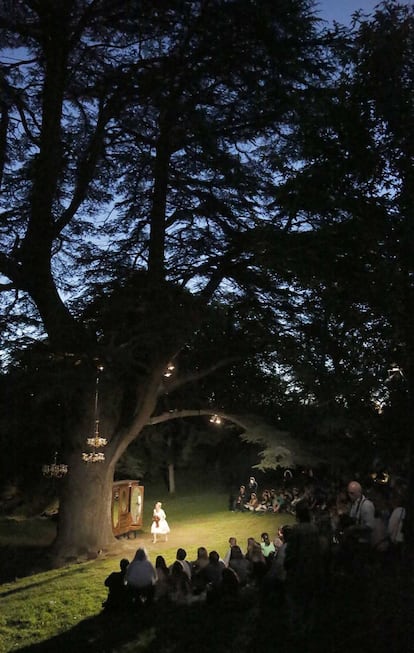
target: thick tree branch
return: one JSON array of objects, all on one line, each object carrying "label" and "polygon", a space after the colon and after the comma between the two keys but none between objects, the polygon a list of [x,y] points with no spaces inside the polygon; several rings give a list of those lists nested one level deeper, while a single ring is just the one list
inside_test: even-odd
[{"label": "thick tree branch", "polygon": [[263,421],[262,417],[255,415],[237,415],[228,413],[221,409],[208,408],[196,410],[189,409],[168,411],[151,417],[146,426],[154,426],[175,419],[182,419],[191,417],[208,416],[214,417],[215,424],[219,427],[218,418],[239,426],[243,431],[242,436],[246,441],[260,445],[263,449],[260,454],[262,461],[256,467],[262,469],[275,469],[278,465],[287,467],[302,464],[307,466],[318,464],[324,460],[322,455],[314,454],[305,446],[286,431],[282,431]]},{"label": "thick tree branch", "polygon": [[205,369],[194,371],[171,380],[172,381],[164,381],[159,390],[159,395],[165,394],[166,392],[171,393],[181,387],[189,383],[192,383],[203,378],[228,365],[236,361],[240,360],[240,357],[233,356],[233,357],[226,358],[219,361]]},{"label": "thick tree branch", "polygon": [[105,130],[107,123],[111,116],[110,106],[111,100],[107,104],[101,103],[94,133],[89,140],[89,144],[83,156],[78,165],[76,179],[76,183],[72,199],[68,207],[62,214],[60,218],[55,223],[54,233],[56,237],[70,222],[86,197],[91,181],[93,181],[97,163],[104,148],[104,142]]}]

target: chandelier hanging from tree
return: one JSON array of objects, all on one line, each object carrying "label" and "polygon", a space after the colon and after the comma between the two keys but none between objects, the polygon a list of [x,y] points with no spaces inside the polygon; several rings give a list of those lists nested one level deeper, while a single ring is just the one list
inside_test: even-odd
[{"label": "chandelier hanging from tree", "polygon": [[88,446],[92,448],[92,451],[82,453],[82,460],[87,463],[103,462],[105,459],[105,454],[102,452],[96,450],[107,445],[107,439],[100,436],[99,402],[99,387],[100,373],[105,369],[101,365],[97,367],[97,372],[95,386],[94,420],[94,435],[86,440]]},{"label": "chandelier hanging from tree", "polygon": [[55,452],[54,457],[53,463],[49,464],[44,464],[42,467],[42,474],[47,477],[52,478],[61,478],[67,474],[68,470],[68,465],[62,463],[58,464],[57,461],[58,452]]}]

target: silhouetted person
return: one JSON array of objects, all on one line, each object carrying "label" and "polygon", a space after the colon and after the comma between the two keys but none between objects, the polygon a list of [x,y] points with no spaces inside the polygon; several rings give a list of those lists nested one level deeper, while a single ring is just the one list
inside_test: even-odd
[{"label": "silhouetted person", "polygon": [[119,609],[125,607],[129,601],[129,595],[126,588],[125,579],[126,571],[129,564],[129,560],[124,558],[120,560],[120,572],[113,572],[105,579],[104,584],[109,590],[107,599],[103,604],[104,609]]},{"label": "silhouetted person", "polygon": [[284,564],[286,575],[285,584],[291,634],[302,645],[312,633],[317,609],[317,604],[320,588],[324,586],[324,571],[322,547],[318,529],[312,521],[307,501],[303,500],[296,505],[296,517],[297,523],[291,528],[286,544]]},{"label": "silhouetted person", "polygon": [[127,568],[126,573],[126,581],[134,603],[138,604],[143,603],[149,603],[153,602],[155,585],[157,578],[156,572],[154,567],[148,559],[144,549],[138,548],[134,558]]}]

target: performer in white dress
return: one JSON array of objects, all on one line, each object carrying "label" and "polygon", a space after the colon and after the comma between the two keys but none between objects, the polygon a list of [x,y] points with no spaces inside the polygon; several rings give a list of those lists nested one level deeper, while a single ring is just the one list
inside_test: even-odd
[{"label": "performer in white dress", "polygon": [[154,507],[152,521],[151,529],[151,533],[153,537],[153,543],[156,543],[158,535],[165,535],[165,541],[169,540],[168,539],[168,534],[170,530],[168,523],[166,519],[166,514],[162,507],[162,502],[157,502]]}]

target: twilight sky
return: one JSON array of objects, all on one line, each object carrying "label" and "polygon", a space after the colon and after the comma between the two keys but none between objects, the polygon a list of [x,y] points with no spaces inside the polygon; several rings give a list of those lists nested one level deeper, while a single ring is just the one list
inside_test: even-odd
[{"label": "twilight sky", "polygon": [[[370,14],[377,4],[379,4],[379,0],[317,0],[318,4],[317,8],[319,12],[320,17],[329,22],[336,21],[342,24],[346,24],[350,22],[351,15],[356,11],[361,9],[365,13]],[[406,0],[405,4],[412,4],[413,0]]]}]

